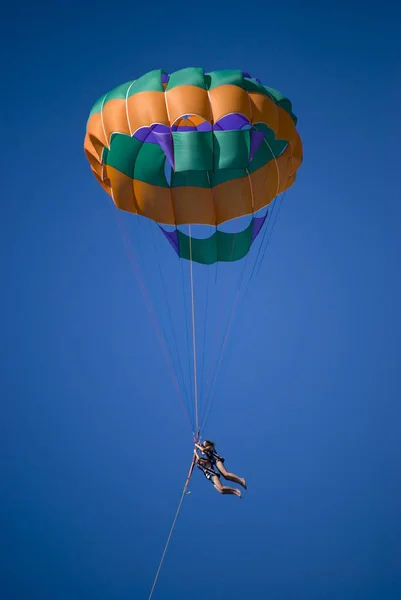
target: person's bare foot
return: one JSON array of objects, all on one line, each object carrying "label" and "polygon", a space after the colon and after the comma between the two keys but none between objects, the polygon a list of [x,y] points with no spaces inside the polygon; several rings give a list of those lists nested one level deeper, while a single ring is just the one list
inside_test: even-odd
[{"label": "person's bare foot", "polygon": [[247,489],[246,481],[243,477],[242,479],[242,483],[241,485],[245,488],[243,489]]},{"label": "person's bare foot", "polygon": [[242,495],[240,490],[236,489],[235,489],[233,493],[239,497],[242,498]]}]

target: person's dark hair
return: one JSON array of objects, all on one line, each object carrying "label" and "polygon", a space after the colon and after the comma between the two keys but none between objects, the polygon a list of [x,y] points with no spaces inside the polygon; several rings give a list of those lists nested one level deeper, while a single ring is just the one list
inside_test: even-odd
[{"label": "person's dark hair", "polygon": [[212,446],[214,449],[215,443],[212,441],[208,440],[204,440],[203,445],[206,446]]}]

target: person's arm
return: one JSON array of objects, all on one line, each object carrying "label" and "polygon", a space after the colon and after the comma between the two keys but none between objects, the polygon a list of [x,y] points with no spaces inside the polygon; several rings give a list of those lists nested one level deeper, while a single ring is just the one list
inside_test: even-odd
[{"label": "person's arm", "polygon": [[204,452],[203,446],[202,446],[195,442],[195,447],[199,449],[203,454]]}]

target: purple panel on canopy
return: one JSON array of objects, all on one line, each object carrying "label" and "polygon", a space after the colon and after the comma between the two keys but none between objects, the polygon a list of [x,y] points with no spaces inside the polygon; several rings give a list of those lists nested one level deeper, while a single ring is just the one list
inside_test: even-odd
[{"label": "purple panel on canopy", "polygon": [[165,125],[161,124],[156,124],[149,127],[142,127],[135,132],[134,137],[139,140],[143,142],[154,143],[159,143],[153,134],[153,133],[157,132],[164,133],[169,133],[169,127]]},{"label": "purple panel on canopy", "polygon": [[266,220],[268,215],[268,213],[266,213],[266,215],[262,217],[255,217],[253,220],[252,227],[251,244],[252,244],[258,235]]},{"label": "purple panel on canopy", "polygon": [[210,131],[212,130],[212,126],[210,122],[206,121],[204,121],[198,125],[197,128],[198,131]]},{"label": "purple panel on canopy", "polygon": [[174,153],[172,136],[170,132],[166,133],[153,132],[152,134],[164,152],[172,168],[174,169]]},{"label": "purple panel on canopy", "polygon": [[236,113],[234,114],[230,114],[223,117],[215,124],[214,129],[217,130],[239,130],[246,125],[250,125],[249,120],[243,115]]},{"label": "purple panel on canopy", "polygon": [[178,255],[179,250],[178,235],[177,230],[171,231],[166,231],[162,226],[158,225],[160,229],[168,240]]},{"label": "purple panel on canopy", "polygon": [[143,142],[146,140],[151,132],[151,128],[149,127],[142,127],[136,131],[133,137]]},{"label": "purple panel on canopy", "polygon": [[262,131],[252,130],[251,132],[250,147],[249,162],[251,162],[255,154],[259,148],[265,138],[266,132]]},{"label": "purple panel on canopy", "polygon": [[162,83],[168,83],[169,79],[169,74],[165,73],[162,73],[161,75],[161,79]]},{"label": "purple panel on canopy", "polygon": [[169,133],[170,131],[170,130],[169,126],[164,124],[158,123],[152,125],[152,130],[157,133]]}]

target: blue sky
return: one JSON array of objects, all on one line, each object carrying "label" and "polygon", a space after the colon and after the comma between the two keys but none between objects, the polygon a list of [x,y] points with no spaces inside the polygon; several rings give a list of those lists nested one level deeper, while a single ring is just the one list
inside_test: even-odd
[{"label": "blue sky", "polygon": [[[194,6],[183,3],[99,3],[95,5],[75,2],[11,5],[5,10],[1,43],[5,57],[3,180],[1,232],[2,307],[1,344],[2,449],[2,597],[6,600],[119,600],[147,598],[191,459],[191,436],[161,349],[122,242],[111,203],[92,177],[81,147],[90,106],[103,93],[156,67],[170,72],[186,66],[244,69],[291,98],[304,144],[304,161],[295,186],[286,194],[263,264],[241,301],[224,358],[205,435],[215,440],[229,467],[248,479],[244,500],[219,496],[198,472],[193,475],[153,599],[234,600],[256,596],[276,600],[392,600],[401,597],[401,379],[400,375],[401,327],[399,136],[400,72],[399,7],[346,1],[314,9],[302,2],[244,5],[235,2]],[[121,216],[138,256],[138,242],[150,252],[139,252],[139,263],[164,328],[168,329],[170,316],[148,254],[156,248],[162,256],[180,353],[188,361],[176,265],[165,239],[150,243],[146,227]],[[210,328],[220,325],[219,308],[213,303]],[[213,368],[213,353],[205,343],[205,368]],[[231,271],[228,295],[236,288]]]}]

